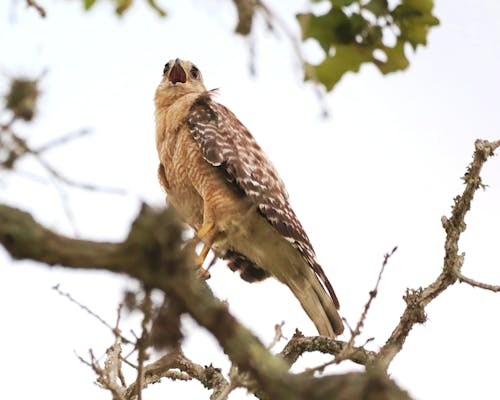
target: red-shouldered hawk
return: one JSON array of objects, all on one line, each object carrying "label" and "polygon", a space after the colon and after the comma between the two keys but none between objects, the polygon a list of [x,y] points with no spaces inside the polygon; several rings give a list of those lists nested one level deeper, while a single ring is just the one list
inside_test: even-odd
[{"label": "red-shouldered hawk", "polygon": [[229,109],[213,100],[214,91],[206,91],[199,68],[190,62],[177,59],[168,62],[164,67],[163,78],[156,91],[155,97],[156,141],[160,163],[158,173],[160,182],[167,194],[168,201],[186,222],[195,229],[198,238],[205,243],[199,259],[200,268],[208,251],[212,248],[216,255],[226,260],[231,270],[239,270],[242,278],[250,282],[261,280],[271,275],[289,287],[317,328],[321,335],[333,337],[343,332],[343,323],[337,311],[339,303],[330,283],[316,259],[314,250],[305,232],[291,207],[285,186],[271,162],[247,129]]}]

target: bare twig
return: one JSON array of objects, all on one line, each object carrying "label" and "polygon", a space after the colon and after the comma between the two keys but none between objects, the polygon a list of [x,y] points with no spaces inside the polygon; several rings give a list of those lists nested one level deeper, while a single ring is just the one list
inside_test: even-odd
[{"label": "bare twig", "polygon": [[8,123],[0,125],[0,150],[2,150],[2,155],[0,159],[0,166],[16,172],[40,183],[45,183],[38,176],[31,174],[21,173],[14,168],[15,165],[19,159],[26,155],[34,157],[41,166],[48,172],[49,176],[48,180],[54,187],[61,201],[62,209],[75,235],[77,235],[78,231],[74,215],[70,206],[67,195],[62,184],[86,190],[105,192],[122,195],[126,193],[125,190],[74,181],[63,175],[42,157],[42,153],[56,147],[67,143],[90,132],[87,130],[76,131],[62,136],[41,146],[37,149],[32,149],[28,144],[26,140],[16,134],[13,130],[12,126],[16,118],[14,115]]},{"label": "bare twig", "polygon": [[495,292],[500,292],[500,285],[493,285],[476,281],[472,279],[465,277],[461,272],[457,271],[455,273],[460,282],[464,282],[474,287],[476,287],[487,290]]},{"label": "bare twig", "polygon": [[356,337],[360,335],[363,326],[373,299],[377,296],[379,284],[380,284],[383,273],[390,257],[394,254],[397,249],[397,246],[395,246],[390,253],[386,253],[384,256],[384,260],[381,267],[374,289],[369,293],[369,298],[366,304],[359,320],[355,328],[351,333],[351,337],[347,344],[344,348],[342,352],[336,357],[335,362],[339,363],[341,361],[346,357],[347,353],[351,351],[353,347]]},{"label": "bare twig", "polygon": [[52,184],[56,191],[60,199],[62,208],[65,215],[72,229],[72,234],[79,237],[79,230],[78,230],[75,217],[70,205],[67,194],[63,187],[60,185],[58,180],[53,177],[51,177]]},{"label": "bare twig", "polygon": [[73,298],[71,294],[68,293],[61,290],[59,283],[51,288],[56,291],[60,295],[66,298],[71,302],[75,304],[85,311],[100,322],[102,324],[112,331],[114,335],[119,335],[122,342],[126,344],[136,344],[134,342],[119,334],[118,323],[119,322],[121,305],[119,307],[118,318],[117,325],[114,327],[112,326],[100,316],[85,305],[81,303],[77,300]]},{"label": "bare twig", "polygon": [[[28,154],[35,158],[40,165],[54,178],[69,186],[91,191],[96,191],[119,195],[123,195],[128,192],[124,189],[98,185],[82,182],[75,181],[63,175],[48,162],[43,157],[41,153],[48,150],[48,149],[73,139],[78,136],[75,134],[71,134],[60,138],[46,145],[41,146],[38,150],[35,150],[30,147],[25,140],[20,137],[10,130],[10,126],[6,125],[5,133],[8,133],[10,157],[2,164],[7,168],[11,168],[17,160],[26,154]],[[79,135],[87,131],[80,131]]]},{"label": "bare twig", "polygon": [[260,9],[263,13],[267,20],[268,26],[272,27],[277,26],[285,35],[289,41],[291,45],[297,60],[299,62],[301,69],[304,69],[306,63],[300,44],[299,40],[283,19],[268,6],[261,1],[258,1],[256,9]]},{"label": "bare twig", "polygon": [[282,329],[285,323],[283,320],[281,323],[275,325],[274,330],[275,328],[275,335],[273,339],[269,345],[266,347],[270,350],[283,338],[284,338],[283,334]]},{"label": "bare twig", "polygon": [[138,355],[137,382],[136,389],[137,387],[137,394],[138,400],[142,400],[142,389],[144,386],[144,366],[145,362],[148,358],[147,350],[150,344],[149,342],[150,332],[150,326],[152,318],[152,308],[151,289],[146,287],[144,297],[141,306],[141,310],[143,314],[143,318],[141,322],[141,329],[142,331],[141,336],[137,342]]},{"label": "bare twig", "polygon": [[63,175],[48,163],[42,156],[37,153],[33,151],[28,149],[28,152],[35,157],[38,162],[55,178],[67,185],[85,190],[91,191],[95,191],[113,194],[119,195],[123,195],[128,192],[124,189],[98,185],[73,180]]},{"label": "bare twig", "polygon": [[132,353],[136,351],[135,347],[134,349],[131,353],[126,356],[122,356],[121,359],[124,363],[136,370],[138,369],[138,366],[127,359],[129,358]]},{"label": "bare twig", "polygon": [[85,365],[89,367],[93,368],[93,367],[92,363],[86,360],[75,351],[75,355],[79,360],[81,362]]},{"label": "bare twig", "polygon": [[35,8],[38,13],[39,13],[40,17],[44,18],[46,17],[46,13],[45,9],[41,6],[34,0],[26,0],[26,3],[28,7],[32,7]]},{"label": "bare twig", "polygon": [[[303,71],[306,77],[314,82],[319,82],[318,76],[315,68],[310,68],[304,56],[301,46],[301,41],[289,27],[287,23],[276,13],[268,6],[261,1],[257,1],[257,6],[263,13],[267,20],[268,26],[273,27],[278,27],[284,34],[290,43],[297,62],[299,65],[301,71]],[[325,118],[329,117],[329,112],[327,104],[325,100],[325,95],[323,89],[320,85],[314,85],[313,90],[318,100],[321,110],[321,116]]]},{"label": "bare twig", "polygon": [[500,141],[491,142],[483,140],[476,140],[473,159],[463,178],[465,185],[463,193],[455,198],[450,218],[442,217],[442,223],[446,232],[444,265],[442,271],[435,281],[425,288],[416,290],[408,290],[404,297],[407,306],[398,324],[385,344],[381,349],[377,357],[386,369],[402,348],[407,337],[413,326],[417,323],[424,323],[426,319],[425,307],[451,285],[455,283],[459,277],[464,260],[464,254],[458,254],[458,244],[461,234],[466,229],[465,216],[470,209],[473,198],[478,188],[484,187],[481,181],[480,172],[487,159],[493,155],[495,150],[500,146]]},{"label": "bare twig", "polygon": [[[254,24],[254,17],[260,11],[268,28],[271,31],[284,34],[286,40],[290,43],[293,55],[301,71],[303,71],[307,78],[315,82],[319,81],[315,68],[311,68],[305,59],[301,46],[301,41],[287,23],[262,0],[233,0],[237,10],[238,19],[238,23],[235,29],[236,32],[245,36],[248,38],[249,56],[250,61],[249,66],[250,75],[254,76],[256,74],[255,59],[255,39],[252,28]],[[318,85],[314,85],[313,90],[318,100],[321,110],[322,117],[328,117],[329,113],[325,98],[324,90]]]},{"label": "bare twig", "polygon": [[59,146],[64,145],[76,139],[78,139],[91,133],[91,131],[87,129],[81,129],[81,130],[69,133],[61,136],[44,144],[33,151],[39,154],[52,149]]},{"label": "bare twig", "polygon": [[[118,305],[117,312],[117,316],[114,331],[115,338],[119,335],[121,339],[121,331],[119,327],[120,326],[121,314],[121,313],[123,306],[122,302]],[[120,364],[120,368],[118,370],[118,376],[120,380],[121,385],[126,388],[126,382],[122,371],[121,364]],[[122,354],[120,348],[119,356],[120,360],[119,361],[121,362],[123,359]]]}]

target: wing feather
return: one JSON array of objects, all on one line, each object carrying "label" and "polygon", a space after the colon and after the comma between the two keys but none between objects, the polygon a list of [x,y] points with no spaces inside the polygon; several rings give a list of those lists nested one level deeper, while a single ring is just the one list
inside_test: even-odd
[{"label": "wing feather", "polygon": [[204,159],[213,166],[219,167],[230,184],[234,185],[253,201],[257,209],[278,232],[296,248],[325,285],[337,308],[339,304],[333,289],[322,268],[316,260],[315,253],[308,237],[289,203],[289,197],[284,184],[272,163],[247,129],[229,109],[213,100],[210,95],[214,92],[203,92],[193,104],[186,119],[186,123],[199,147]]}]

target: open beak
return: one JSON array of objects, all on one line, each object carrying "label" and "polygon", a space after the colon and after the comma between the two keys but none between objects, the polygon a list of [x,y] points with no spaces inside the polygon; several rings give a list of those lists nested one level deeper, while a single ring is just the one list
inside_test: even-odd
[{"label": "open beak", "polygon": [[186,82],[186,74],[180,63],[180,60],[177,58],[174,65],[171,70],[168,77],[169,81],[175,84],[179,82],[184,83]]}]

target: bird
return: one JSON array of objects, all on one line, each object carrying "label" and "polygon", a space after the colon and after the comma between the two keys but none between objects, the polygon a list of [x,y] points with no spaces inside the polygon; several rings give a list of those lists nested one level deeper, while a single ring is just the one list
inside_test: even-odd
[{"label": "bird", "polygon": [[200,271],[210,249],[218,257],[224,259],[232,271],[239,271],[241,278],[249,282],[258,282],[271,276],[288,286],[316,327],[321,336],[335,337],[343,332],[344,326],[338,311],[339,302],[330,282],[317,260],[312,244],[290,205],[289,195],[275,167],[249,131],[228,108],[214,100],[218,89],[206,90],[199,67],[189,61],[176,58],[164,64],[163,75],[154,95],[156,142],[159,160],[158,179],[166,194],[169,205],[173,206],[182,220],[195,230],[195,238],[204,244],[196,261]]}]

